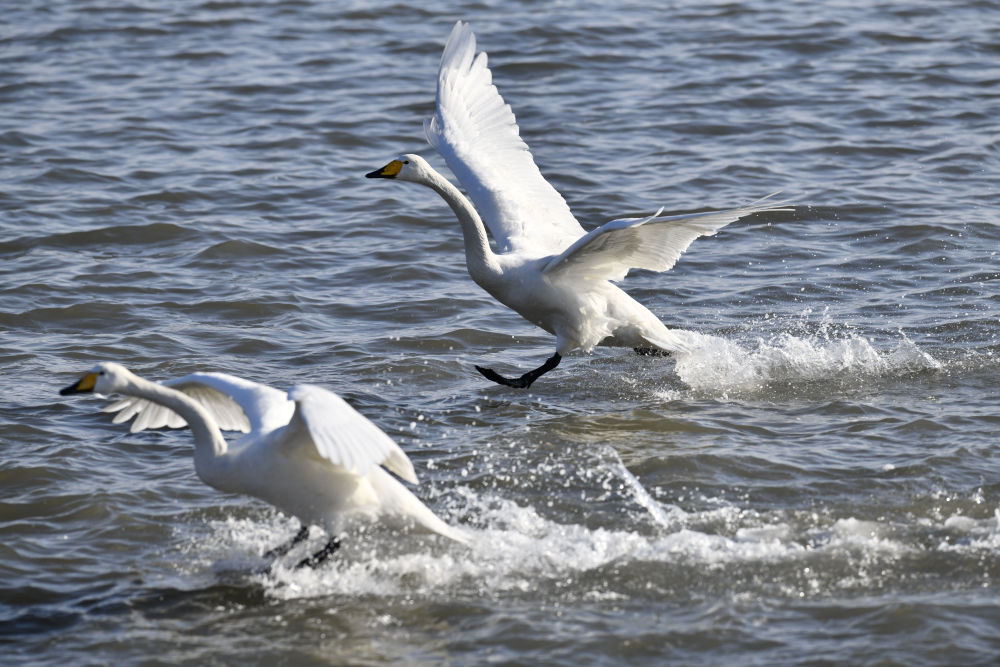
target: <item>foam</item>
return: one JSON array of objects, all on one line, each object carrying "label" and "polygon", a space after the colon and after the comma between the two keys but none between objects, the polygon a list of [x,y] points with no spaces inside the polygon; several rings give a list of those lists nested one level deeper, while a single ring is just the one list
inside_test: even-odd
[{"label": "foam", "polygon": [[981,551],[994,552],[1000,549],[1000,508],[996,508],[992,517],[985,519],[977,519],[959,514],[953,514],[944,521],[943,526],[952,536],[952,540],[942,540],[936,548],[941,551],[955,553],[980,552]]},{"label": "foam", "polygon": [[[695,568],[705,573],[716,572],[726,581],[742,567],[777,567],[783,573],[775,583],[793,593],[865,586],[893,563],[925,549],[889,523],[846,517],[832,521],[812,515],[817,523],[802,530],[803,517],[778,512],[767,517],[719,499],[707,510],[689,511],[657,501],[648,491],[635,491],[630,474],[625,483],[648,516],[610,527],[591,527],[548,518],[538,509],[499,496],[497,491],[478,493],[462,488],[457,494],[460,513],[470,522],[475,544],[469,549],[431,536],[375,530],[349,535],[338,555],[322,568],[296,570],[290,565],[320,542],[318,530],[308,546],[280,560],[268,574],[260,572],[267,563],[259,554],[296,531],[296,522],[276,514],[263,520],[231,519],[209,522],[209,536],[190,545],[197,556],[186,563],[191,573],[243,571],[273,598],[288,599],[323,596],[452,597],[456,594],[483,596],[526,593],[585,579],[588,572],[637,568]],[[942,543],[939,550],[996,549],[1000,544],[995,520],[970,522],[950,517],[943,526],[969,534],[960,544]],[[614,595],[599,582],[582,585],[578,595]],[[720,533],[705,529],[705,525],[723,525]]]},{"label": "foam", "polygon": [[854,333],[834,335],[823,329],[819,334],[800,336],[781,332],[768,338],[759,337],[748,343],[740,343],[723,337],[688,332],[693,350],[689,353],[678,355],[675,368],[679,378],[692,389],[706,393],[758,392],[774,386],[815,382],[867,380],[941,369],[941,363],[922,350],[901,332],[895,346],[890,350],[878,349],[867,337]]},{"label": "foam", "polygon": [[[316,529],[310,540],[273,565],[260,554],[296,533],[298,522],[265,508],[261,516],[215,520],[188,526],[181,575],[202,586],[206,578],[238,576],[258,584],[269,597],[281,599],[347,596],[451,598],[533,594],[548,588],[586,599],[612,600],[646,585],[683,592],[695,572],[699,587],[738,591],[766,585],[794,598],[868,589],[893,582],[914,558],[935,560],[934,553],[965,558],[963,567],[1000,548],[1000,509],[985,519],[954,512],[947,516],[934,509],[915,517],[876,519],[792,509],[756,510],[726,498],[699,497],[685,508],[661,500],[625,467],[614,449],[605,447],[579,469],[547,470],[555,485],[575,475],[613,491],[604,501],[621,504],[614,518],[587,515],[587,523],[566,521],[543,501],[533,506],[510,499],[510,487],[478,489],[460,485],[436,496],[435,511],[463,525],[474,536],[471,548],[415,531],[396,531],[379,526],[349,532],[336,556],[321,568],[297,570],[291,566],[327,539]],[[936,544],[927,537],[940,536]]]}]

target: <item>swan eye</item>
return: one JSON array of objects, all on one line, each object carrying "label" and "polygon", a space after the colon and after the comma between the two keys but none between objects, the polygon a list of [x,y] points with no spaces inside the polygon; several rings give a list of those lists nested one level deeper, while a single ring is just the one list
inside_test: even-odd
[{"label": "swan eye", "polygon": [[409,164],[409,161],[408,160],[404,160],[403,163],[404,165]]}]

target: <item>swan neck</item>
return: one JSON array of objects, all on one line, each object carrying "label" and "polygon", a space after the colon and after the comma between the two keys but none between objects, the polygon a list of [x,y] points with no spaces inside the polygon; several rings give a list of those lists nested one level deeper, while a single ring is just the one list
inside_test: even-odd
[{"label": "swan neck", "polygon": [[131,380],[131,387],[120,392],[149,400],[175,412],[185,420],[192,432],[195,442],[195,459],[196,469],[201,475],[205,469],[204,465],[225,455],[228,448],[226,441],[213,417],[201,404],[185,394],[169,387],[137,377]]},{"label": "swan neck", "polygon": [[426,183],[429,187],[437,192],[448,204],[458,218],[463,234],[465,248],[467,267],[472,278],[479,284],[500,273],[499,264],[490,246],[485,226],[480,216],[466,196],[447,179],[435,171],[430,170],[430,177]]}]

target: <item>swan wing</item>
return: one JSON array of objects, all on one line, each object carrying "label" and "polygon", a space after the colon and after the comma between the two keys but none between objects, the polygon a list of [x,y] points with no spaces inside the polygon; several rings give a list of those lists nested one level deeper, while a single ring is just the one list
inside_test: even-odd
[{"label": "swan wing", "polygon": [[527,145],[521,138],[514,114],[493,84],[485,52],[476,53],[476,39],[469,25],[459,20],[452,30],[441,59],[438,78],[436,113],[425,125],[426,138],[444,159],[463,187],[502,251],[529,251],[540,256],[557,253],[584,233],[562,196],[545,180],[535,163]]},{"label": "swan wing", "polygon": [[547,263],[542,273],[552,276],[612,280],[620,280],[633,268],[661,272],[669,270],[694,240],[702,236],[710,236],[726,225],[750,214],[764,211],[793,210],[778,203],[768,201],[772,194],[753,203],[734,209],[690,215],[658,217],[661,210],[648,218],[628,218],[611,221],[589,232]]},{"label": "swan wing", "polygon": [[[290,419],[294,406],[282,392],[267,386],[223,373],[193,373],[180,378],[164,381],[163,385],[182,392],[199,402],[213,417],[220,429],[244,432],[267,430],[283,425]],[[170,409],[143,398],[129,396],[116,401],[103,408],[103,412],[115,413],[113,423],[121,423],[136,418],[129,428],[132,433],[149,428],[181,428],[186,426],[186,421]]]},{"label": "swan wing", "polygon": [[[288,398],[296,404],[295,415],[292,419],[292,432],[301,433],[304,429],[308,434],[316,453],[321,457],[360,475],[366,475],[372,467],[382,465],[408,482],[417,483],[415,471],[408,457],[392,439],[335,393],[314,385],[303,384],[292,387],[288,393]],[[290,446],[300,446],[302,438],[288,438],[297,441]]]}]

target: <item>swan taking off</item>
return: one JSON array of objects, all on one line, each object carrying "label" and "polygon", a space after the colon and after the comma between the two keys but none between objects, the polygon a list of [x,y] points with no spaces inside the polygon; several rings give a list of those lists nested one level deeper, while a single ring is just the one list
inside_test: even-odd
[{"label": "swan taking off", "polygon": [[[543,178],[519,132],[513,113],[493,84],[485,52],[476,53],[476,38],[467,24],[459,21],[451,32],[440,62],[435,115],[424,127],[429,142],[440,153],[467,193],[469,199],[418,155],[405,154],[365,176],[414,182],[432,188],[449,204],[461,223],[468,271],[474,281],[502,303],[556,337],[556,352],[543,365],[516,378],[505,378],[491,369],[475,366],[486,378],[511,387],[528,387],[541,375],[557,366],[564,355],[577,348],[589,353],[596,345],[633,347],[640,351],[689,352],[698,334],[668,329],[656,316],[609,281],[621,280],[632,267],[661,272],[670,269],[695,238],[714,234],[720,228],[751,213],[785,209],[765,199],[733,210],[659,218],[662,209],[651,217],[614,220],[586,233],[560,194]],[[486,227],[494,239],[496,252],[491,247]]]},{"label": "swan taking off", "polygon": [[[302,528],[291,541],[268,552],[267,557],[282,556],[307,537],[310,524],[324,528],[332,537],[324,548],[298,563],[298,567],[323,563],[339,546],[338,534],[342,520],[354,514],[374,518],[381,515],[411,520],[430,531],[466,544],[470,540],[458,529],[448,526],[381,466],[414,485],[418,482],[410,460],[393,440],[334,393],[314,385],[296,385],[286,393],[264,385],[221,373],[195,373],[159,384],[139,377],[117,363],[100,363],[74,384],[61,390],[62,395],[91,392],[126,396],[103,410],[115,413],[114,424],[134,419],[131,432],[153,428],[190,426],[195,439],[195,471],[204,482],[220,491],[252,495],[299,519]],[[219,429],[242,431],[249,434],[229,445]]]}]

